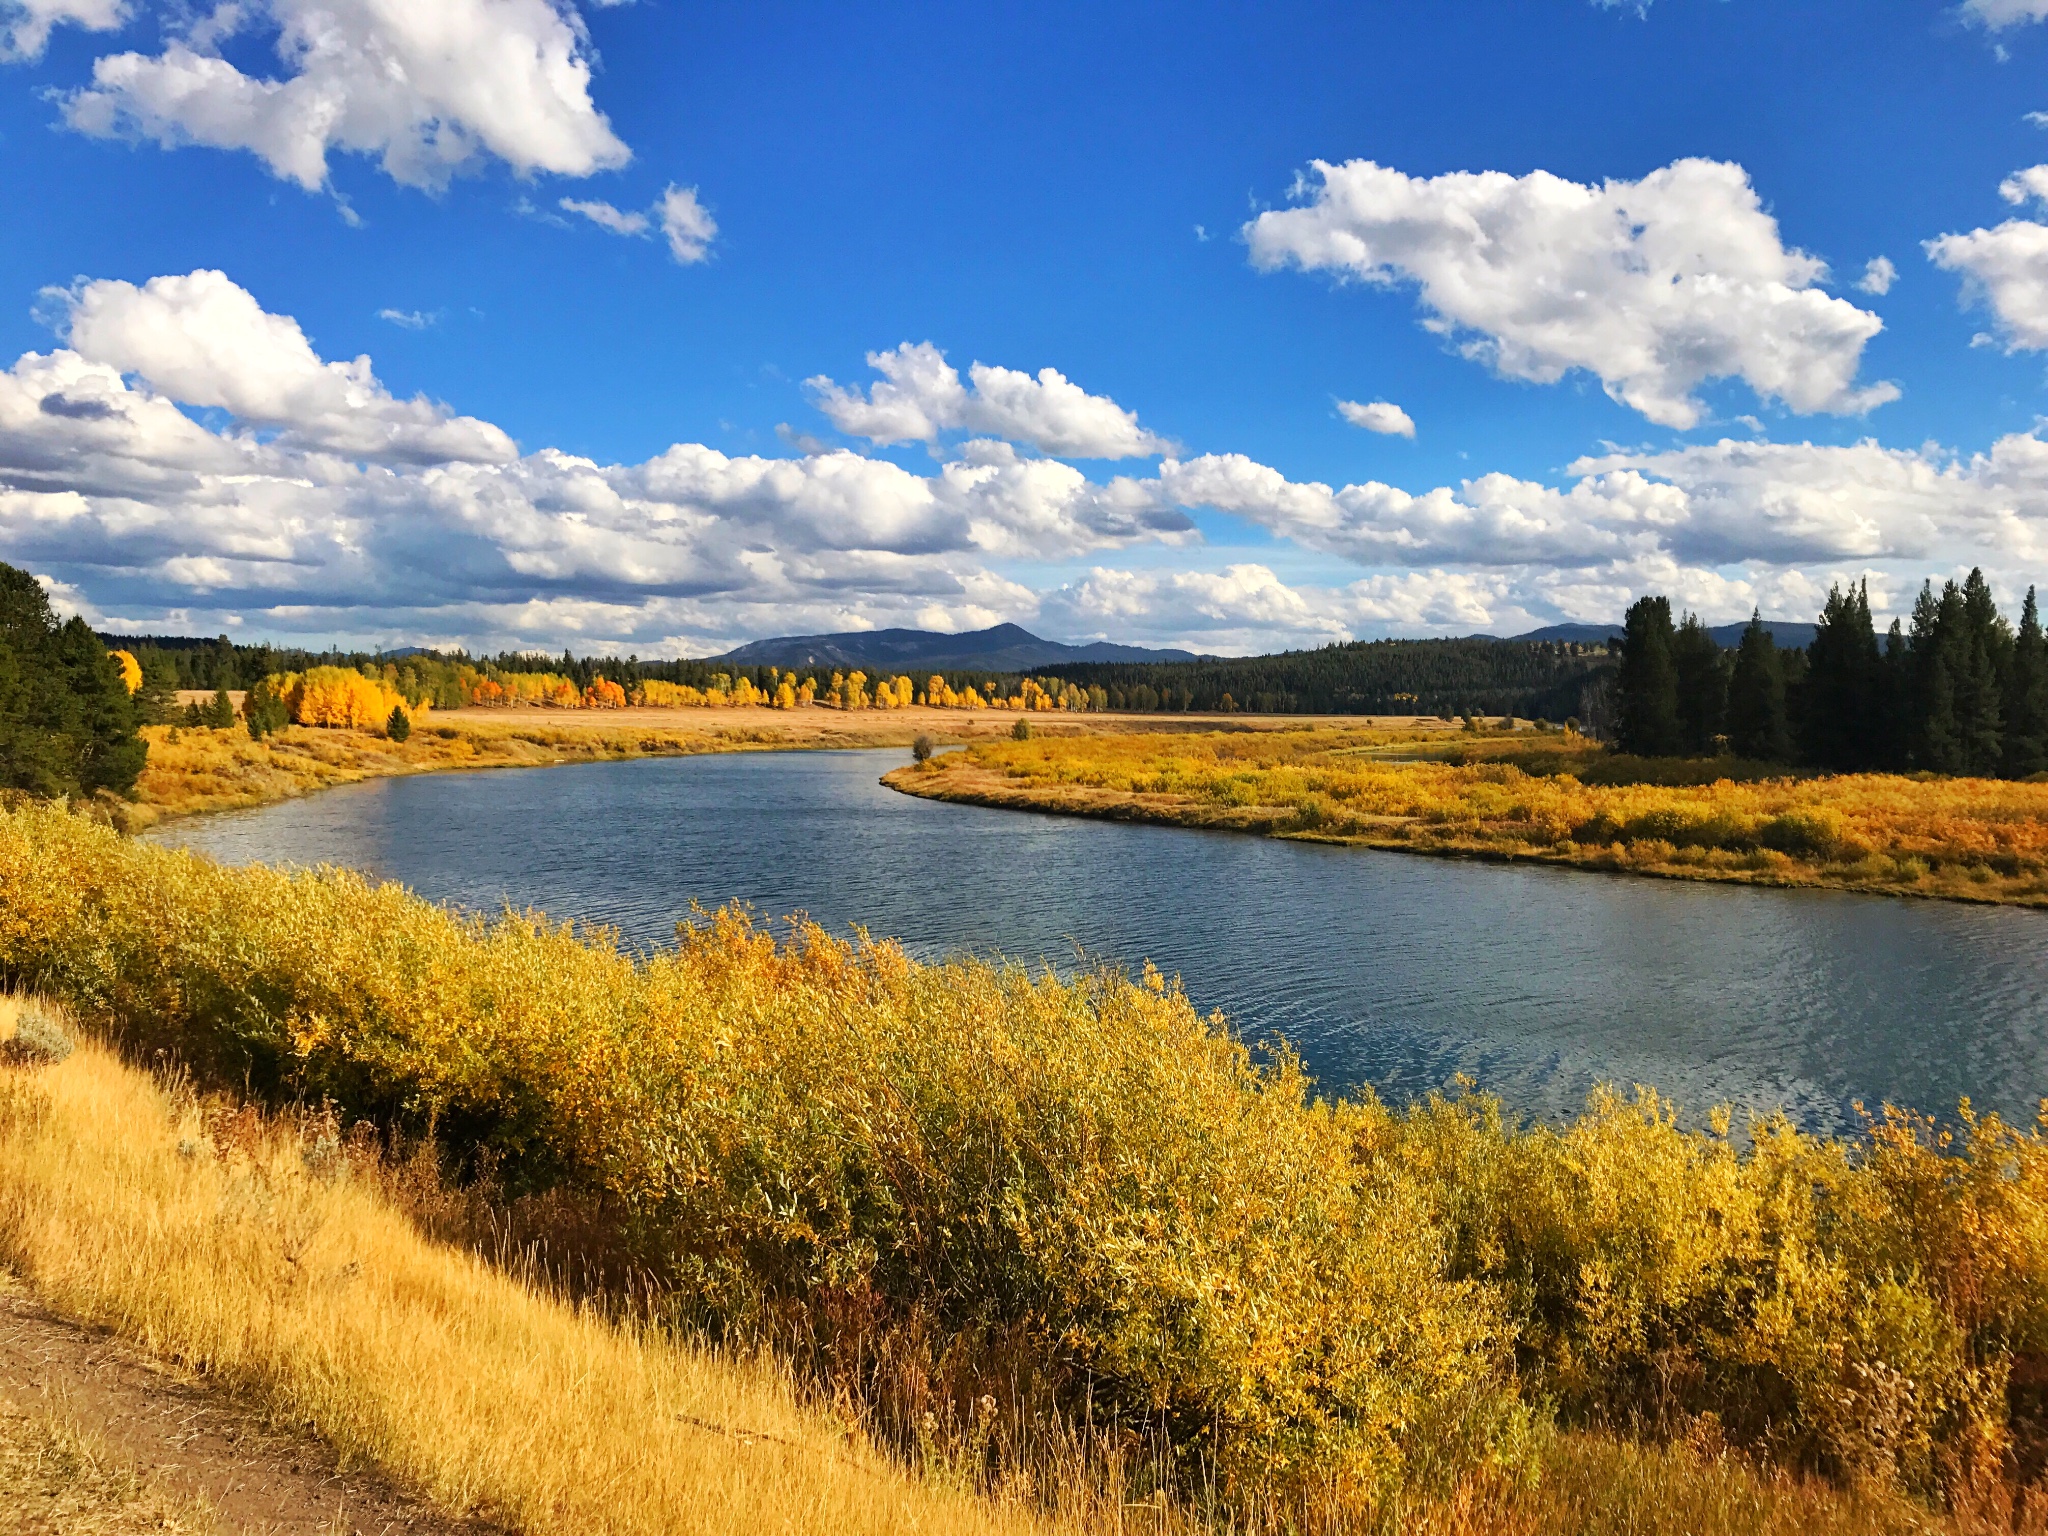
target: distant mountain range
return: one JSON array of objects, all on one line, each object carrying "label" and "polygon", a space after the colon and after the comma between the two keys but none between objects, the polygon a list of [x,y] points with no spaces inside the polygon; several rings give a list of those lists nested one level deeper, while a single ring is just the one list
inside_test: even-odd
[{"label": "distant mountain range", "polygon": [[[1069,663],[1098,662],[1159,663],[1201,660],[1189,650],[1147,648],[1106,642],[1071,645],[1044,639],[1012,623],[956,635],[904,628],[774,638],[751,642],[712,659],[737,665],[812,668],[1017,672]],[[1622,624],[1567,623],[1548,626],[1510,638],[1516,641],[1598,644],[1623,634]],[[1780,648],[1810,646],[1816,630],[1812,623],[1764,621]],[[1747,624],[1733,623],[1708,628],[1710,634],[1723,648],[1735,648]]]},{"label": "distant mountain range", "polygon": [[951,634],[905,629],[894,629],[774,638],[751,642],[713,659],[738,665],[813,668],[1018,672],[1067,662],[1169,662],[1197,660],[1197,654],[1183,650],[1146,648],[1102,642],[1076,646],[1045,640],[1012,623],[979,631]]},{"label": "distant mountain range", "polygon": [[[1609,625],[1568,623],[1548,626],[1512,638],[1519,641],[1541,641],[1597,644],[1622,635],[1623,627],[1619,622]],[[1815,624],[1789,621],[1763,621],[1779,648],[1805,648],[1811,644],[1816,634]],[[1748,623],[1739,622],[1709,627],[1708,632],[1721,647],[1731,649],[1738,645]]]}]

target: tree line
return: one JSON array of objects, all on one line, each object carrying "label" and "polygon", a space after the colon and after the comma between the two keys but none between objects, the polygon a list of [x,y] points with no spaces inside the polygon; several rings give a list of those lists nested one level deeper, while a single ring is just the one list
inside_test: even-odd
[{"label": "tree line", "polygon": [[1059,675],[1080,685],[1104,688],[1110,708],[1144,712],[1177,710],[1343,715],[1405,714],[1452,715],[1505,715],[1562,720],[1582,714],[1585,690],[1613,665],[1605,648],[1558,642],[1527,642],[1468,638],[1444,640],[1390,640],[1333,644],[1319,649],[1252,658],[1207,658],[1193,662],[1060,664]]},{"label": "tree line", "polygon": [[[730,693],[742,682],[771,697],[782,679],[795,676],[788,669],[711,660],[644,660],[634,655],[623,657],[520,652],[474,655],[465,650],[392,652],[318,650],[234,642],[229,638],[107,635],[100,639],[134,654],[143,672],[142,698],[146,722],[171,723],[178,717],[163,703],[178,690],[248,689],[270,676],[309,673],[320,668],[343,668],[385,681],[410,704],[453,710],[471,702],[477,675],[497,679],[548,677],[580,696],[590,693],[602,679],[630,696],[650,682],[708,693]],[[1017,694],[1024,674],[949,670],[946,677],[959,690],[973,686],[983,698]],[[511,686],[508,695],[530,691]]]},{"label": "tree line", "polygon": [[1641,598],[1628,610],[1613,685],[1613,733],[1619,749],[1644,756],[1702,756],[1726,749],[1739,757],[1839,771],[1926,771],[1944,774],[2024,778],[2048,770],[2048,653],[2034,589],[2028,588],[2016,628],[2001,614],[1981,570],[1973,570],[1963,582],[1924,583],[1907,625],[1895,620],[1881,642],[1873,622],[1866,583],[1831,590],[1810,647],[1781,650],[1756,615],[1731,654],[1715,644],[1695,614],[1674,625],[1670,600],[1659,595]]}]

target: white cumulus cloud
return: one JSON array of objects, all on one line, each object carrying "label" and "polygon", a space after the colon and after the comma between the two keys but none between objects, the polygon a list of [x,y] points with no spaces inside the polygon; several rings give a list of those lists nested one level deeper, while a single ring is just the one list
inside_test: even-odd
[{"label": "white cumulus cloud", "polygon": [[64,295],[66,340],[80,358],[144,378],[160,393],[187,404],[221,409],[254,426],[280,428],[298,446],[383,461],[431,463],[453,460],[504,461],[517,453],[510,439],[497,427],[472,417],[460,417],[425,399],[398,400],[377,380],[366,355],[351,362],[323,362],[293,319],[264,311],[252,295],[218,271],[203,269],[183,276],[158,276],[141,287],[113,279],[89,282]]},{"label": "white cumulus cloud", "polygon": [[1369,161],[1317,162],[1298,188],[1302,206],[1262,213],[1243,228],[1256,267],[1331,271],[1380,286],[1415,283],[1430,327],[1509,378],[1549,384],[1580,368],[1598,377],[1610,395],[1662,425],[1690,429],[1702,416],[1694,391],[1713,378],[1740,378],[1758,394],[1804,412],[1860,413],[1898,397],[1893,384],[1855,385],[1864,345],[1883,328],[1879,317],[1818,289],[1826,264],[1786,244],[1738,165],[1688,158],[1636,180],[1583,185],[1540,171],[1519,177],[1494,171],[1415,178]]},{"label": "white cumulus cloud", "polygon": [[1050,366],[1036,374],[973,363],[966,384],[933,343],[904,343],[893,351],[868,354],[867,362],[884,377],[863,394],[858,387],[843,387],[823,375],[805,381],[819,408],[840,431],[882,445],[911,441],[937,442],[943,433],[959,431],[1024,444],[1049,454],[1108,459],[1149,456],[1172,450],[1169,442],[1140,427],[1136,416],[1105,396],[1091,395]]},{"label": "white cumulus cloud", "polygon": [[1878,256],[1867,263],[1863,274],[1855,285],[1859,291],[1878,296],[1887,294],[1897,279],[1897,269],[1888,257]]},{"label": "white cumulus cloud", "polygon": [[2013,26],[2040,21],[2048,17],[2048,0],[1965,0],[1961,8],[1963,14],[1992,30],[2000,30]]},{"label": "white cumulus cloud", "polygon": [[[1761,606],[1774,617],[1810,616],[1832,582],[1868,577],[1881,605],[1908,606],[1921,578],[1984,566],[2009,607],[2028,582],[2048,580],[2048,437],[2012,433],[1981,452],[1727,440],[1658,452],[1603,452],[1548,480],[1494,473],[1431,488],[1301,481],[1240,454],[1204,454],[1102,479],[988,436],[949,446],[926,472],[820,445],[782,459],[681,442],[638,462],[608,463],[546,447],[522,455],[491,425],[389,393],[368,363],[323,360],[299,327],[216,272],[82,285],[62,294],[68,346],[24,355],[0,375],[0,558],[46,575],[111,625],[288,636],[710,652],[748,636],[899,624],[955,630],[1015,619],[1065,639],[1100,634],[1220,651],[1256,651],[1391,633],[1517,633],[1557,619],[1611,620],[1641,591],[1663,591],[1718,622]],[[1269,532],[1279,541],[1257,561],[1206,556],[1188,513],[1205,510]],[[1142,569],[1118,569],[1113,552],[1147,550]]]},{"label": "white cumulus cloud", "polygon": [[609,232],[624,236],[638,236],[647,233],[650,226],[648,217],[644,213],[623,211],[608,202],[593,200],[581,200],[565,197],[559,200],[559,207],[568,212],[576,213]]},{"label": "white cumulus cloud", "polygon": [[[92,84],[66,98],[64,114],[71,127],[93,135],[135,134],[167,146],[193,144],[255,152],[276,175],[313,191],[326,185],[333,150],[378,156],[386,173],[405,185],[433,189],[488,155],[520,172],[583,176],[624,164],[631,156],[590,97],[591,63],[582,26],[573,9],[538,0],[249,0],[222,5],[155,56],[126,51],[96,60]],[[220,43],[241,30],[274,27],[280,77],[248,75],[218,51]]]},{"label": "white cumulus cloud", "polygon": [[656,205],[656,213],[674,259],[680,264],[689,265],[705,260],[718,228],[714,218],[700,203],[696,189],[669,185]]},{"label": "white cumulus cloud", "polygon": [[1987,306],[2009,351],[2048,349],[2048,227],[2030,220],[2008,220],[1993,228],[1945,235],[1926,243],[1926,252],[1933,263],[1962,277],[1965,300]]},{"label": "white cumulus cloud", "polygon": [[[143,283],[88,282],[61,294],[68,347],[25,355],[0,376],[0,554],[67,581],[121,622],[217,628],[253,614],[278,633],[393,633],[496,641],[605,641],[709,650],[748,632],[893,623],[968,628],[1033,614],[1035,595],[989,565],[992,560],[1069,558],[1144,543],[1185,543],[1194,536],[1186,513],[1125,482],[1096,483],[1071,466],[981,439],[926,475],[842,449],[771,459],[682,442],[640,463],[606,464],[547,448],[521,457],[498,428],[423,400],[396,400],[364,360],[324,361],[299,328],[217,272],[202,272]],[[227,412],[225,426],[196,421],[179,403]]]},{"label": "white cumulus cloud", "polygon": [[558,207],[582,217],[613,234],[629,237],[649,237],[658,224],[673,257],[680,264],[689,265],[705,261],[719,229],[714,218],[699,202],[695,188],[682,188],[671,184],[648,212],[622,210],[606,201],[560,198]]},{"label": "white cumulus cloud", "polygon": [[32,60],[42,55],[54,26],[67,23],[92,31],[114,31],[126,22],[129,12],[125,0],[0,0],[0,60]]},{"label": "white cumulus cloud", "polygon": [[1398,405],[1383,401],[1364,403],[1342,400],[1337,403],[1340,414],[1352,425],[1378,434],[1402,436],[1413,439],[1416,433],[1415,424],[1407,412]]}]

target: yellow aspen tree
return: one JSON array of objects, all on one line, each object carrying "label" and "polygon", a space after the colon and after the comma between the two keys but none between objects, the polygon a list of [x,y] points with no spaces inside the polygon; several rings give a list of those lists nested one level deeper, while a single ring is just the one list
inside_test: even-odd
[{"label": "yellow aspen tree", "polygon": [[124,687],[132,695],[140,689],[143,681],[143,674],[138,659],[128,650],[114,650],[109,653],[119,666]]}]

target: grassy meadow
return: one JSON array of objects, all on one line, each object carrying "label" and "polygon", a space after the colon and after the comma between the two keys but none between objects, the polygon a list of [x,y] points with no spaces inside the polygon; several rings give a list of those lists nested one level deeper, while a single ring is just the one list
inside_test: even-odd
[{"label": "grassy meadow", "polygon": [[[286,725],[255,741],[244,727],[143,726],[148,755],[131,799],[100,795],[95,803],[124,830],[139,831],[173,817],[256,806],[366,779],[435,771],[554,766],[573,763],[730,751],[908,746],[922,733],[946,742],[970,741],[1010,730],[1009,717],[912,707],[890,711],[715,709],[553,711],[490,709],[433,712],[401,743],[380,730]],[[1055,733],[1147,728],[1143,722],[1062,716]],[[1186,728],[1170,720],[1152,729]]]},{"label": "grassy meadow", "polygon": [[2048,905],[2048,783],[1878,774],[1819,776],[1729,760],[1645,760],[1620,757],[1574,735],[1467,732],[1449,740],[1339,725],[1304,725],[1274,731],[987,741],[890,774],[885,782],[905,792],[940,799],[1191,826],[1227,828],[1433,854],[1530,860],[1650,875]]},{"label": "grassy meadow", "polygon": [[[50,1068],[0,1068],[0,1258],[52,1303],[259,1392],[453,1508],[487,1509],[530,1531],[819,1527],[966,1530],[1028,1520],[1130,1530],[1753,1531],[2040,1528],[2028,1490],[2048,1455],[2048,1144],[2039,1131],[1964,1114],[1957,1137],[1889,1111],[1850,1140],[1813,1139],[1780,1122],[1686,1131],[1654,1094],[1600,1095],[1566,1128],[1520,1127],[1472,1092],[1407,1108],[1319,1098],[1285,1049],[1252,1053],[1157,974],[1057,976],[973,961],[933,965],[801,925],[776,938],[733,912],[705,918],[656,955],[533,915],[465,918],[349,874],[233,869],[127,841],[84,817],[37,806],[0,813],[0,979],[60,1000],[92,1040],[190,1076],[147,1080],[97,1044]],[[753,1459],[697,1422],[774,1431]]]}]

